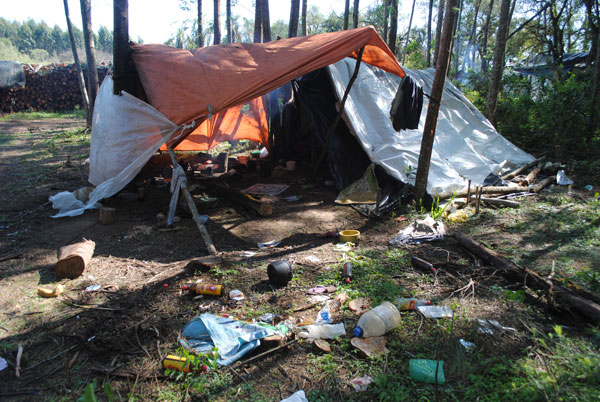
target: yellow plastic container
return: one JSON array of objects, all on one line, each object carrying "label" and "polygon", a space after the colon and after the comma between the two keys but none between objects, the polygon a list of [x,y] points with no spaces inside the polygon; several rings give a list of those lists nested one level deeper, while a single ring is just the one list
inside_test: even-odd
[{"label": "yellow plastic container", "polygon": [[357,242],[360,238],[360,232],[357,230],[346,230],[339,232],[339,241],[342,242],[353,242],[353,243]]}]

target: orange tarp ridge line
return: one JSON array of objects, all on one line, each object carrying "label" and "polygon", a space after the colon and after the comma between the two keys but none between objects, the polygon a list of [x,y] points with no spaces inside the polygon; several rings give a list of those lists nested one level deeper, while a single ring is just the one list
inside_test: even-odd
[{"label": "orange tarp ridge line", "polygon": [[[286,39],[265,43],[238,43],[209,46],[190,51],[157,44],[132,45],[132,57],[149,102],[153,106],[178,126],[194,122],[198,125],[210,116],[211,120],[219,113],[231,107],[245,104],[302,75],[334,63],[346,57],[356,57],[358,50],[364,46],[362,61],[401,77],[405,74],[393,54],[372,26],[350,30]],[[196,129],[193,133],[200,134],[202,129]]]}]

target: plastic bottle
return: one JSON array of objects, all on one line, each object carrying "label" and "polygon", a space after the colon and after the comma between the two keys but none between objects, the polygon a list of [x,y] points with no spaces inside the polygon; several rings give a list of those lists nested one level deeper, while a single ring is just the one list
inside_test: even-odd
[{"label": "plastic bottle", "polygon": [[319,312],[315,321],[315,324],[319,325],[331,323],[331,319],[329,303],[327,303]]},{"label": "plastic bottle", "polygon": [[347,335],[346,334],[344,323],[339,323],[337,324],[311,325],[303,327],[303,331],[298,334],[301,338],[333,339],[336,337]]},{"label": "plastic bottle", "polygon": [[419,306],[423,306],[432,304],[430,300],[419,299],[415,298],[398,298],[395,303],[397,307],[400,311],[415,310]]},{"label": "plastic bottle", "polygon": [[352,268],[351,263],[348,262],[344,264],[343,269],[343,276],[344,280],[346,283],[350,283],[352,279]]},{"label": "plastic bottle", "polygon": [[393,303],[385,302],[362,315],[358,321],[357,325],[353,332],[356,337],[365,337],[380,336],[396,327],[400,322],[400,312]]},{"label": "plastic bottle", "polygon": [[182,290],[188,290],[192,292],[197,294],[217,296],[223,296],[223,290],[222,285],[209,284],[203,285],[205,284],[192,284],[183,286],[182,285]]}]

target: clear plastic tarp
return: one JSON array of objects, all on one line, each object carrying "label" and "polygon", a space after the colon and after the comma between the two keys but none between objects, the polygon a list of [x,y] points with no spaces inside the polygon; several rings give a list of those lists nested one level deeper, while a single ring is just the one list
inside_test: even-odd
[{"label": "clear plastic tarp", "polygon": [[[444,88],[435,136],[427,187],[427,192],[433,196],[441,193],[466,188],[470,178],[473,186],[483,185],[491,174],[498,175],[507,170],[534,160],[533,156],[521,150],[500,135],[486,118],[447,80]],[[393,177],[406,183],[414,185],[428,101],[424,98],[424,104],[418,129],[395,131],[388,114],[401,78],[367,64],[362,64],[345,105],[346,122],[350,123],[352,131],[373,163],[380,165]],[[355,67],[356,60],[347,58],[328,67],[339,99],[341,99]],[[411,70],[404,68],[405,72],[413,77],[423,88],[426,93],[430,93],[435,70]]]}]

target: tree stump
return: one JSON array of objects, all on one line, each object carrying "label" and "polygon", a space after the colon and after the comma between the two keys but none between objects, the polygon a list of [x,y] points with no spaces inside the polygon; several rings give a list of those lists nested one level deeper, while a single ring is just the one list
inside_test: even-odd
[{"label": "tree stump", "polygon": [[56,265],[56,272],[59,277],[75,278],[81,275],[87,266],[93,255],[95,247],[95,242],[88,240],[81,242],[61,247],[58,251],[58,261]]},{"label": "tree stump", "polygon": [[115,222],[116,208],[102,207],[99,210],[99,217],[101,224],[107,225],[112,224]]}]

